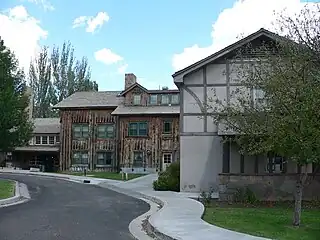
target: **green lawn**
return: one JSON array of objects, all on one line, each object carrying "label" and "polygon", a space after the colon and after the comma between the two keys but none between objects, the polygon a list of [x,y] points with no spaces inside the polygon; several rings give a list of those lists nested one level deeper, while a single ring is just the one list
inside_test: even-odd
[{"label": "green lawn", "polygon": [[[118,173],[110,172],[87,172],[87,176],[90,177],[100,178],[109,179],[118,180],[122,180],[122,174]],[[145,176],[145,174],[128,174],[128,180],[129,180],[143,176]],[[67,174],[79,176],[84,176],[83,173],[83,172],[64,172],[62,173]]]},{"label": "green lawn", "polygon": [[293,208],[291,207],[258,208],[224,207],[211,207],[206,209],[203,219],[208,222],[217,226],[257,236],[280,240],[313,240],[320,239],[320,209],[311,209],[303,210],[302,215],[302,227],[296,228],[291,225],[293,213]]},{"label": "green lawn", "polygon": [[4,199],[7,198],[12,197],[14,196],[15,188],[15,183],[14,181],[6,180],[0,180],[0,199]]}]

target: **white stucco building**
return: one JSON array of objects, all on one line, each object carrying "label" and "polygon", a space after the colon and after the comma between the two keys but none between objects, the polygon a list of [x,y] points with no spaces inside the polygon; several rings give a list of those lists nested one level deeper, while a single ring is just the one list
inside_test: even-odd
[{"label": "white stucco building", "polygon": [[[173,74],[174,81],[180,91],[180,160],[180,185],[181,191],[190,192],[198,192],[202,190],[206,190],[210,187],[218,187],[221,181],[221,175],[226,174],[267,174],[279,172],[296,172],[296,165],[293,163],[287,163],[283,157],[262,155],[260,156],[246,156],[240,155],[235,144],[231,143],[222,143],[221,138],[225,133],[214,123],[212,118],[207,116],[206,105],[208,98],[212,98],[215,90],[216,97],[228,103],[237,99],[231,93],[241,86],[237,79],[237,73],[232,70],[234,62],[230,63],[232,58],[233,60],[237,50],[249,43],[256,46],[267,41],[275,41],[280,38],[275,34],[264,29],[260,30],[210,56],[192,65]],[[249,90],[248,94],[253,98],[256,96],[254,90]]]}]

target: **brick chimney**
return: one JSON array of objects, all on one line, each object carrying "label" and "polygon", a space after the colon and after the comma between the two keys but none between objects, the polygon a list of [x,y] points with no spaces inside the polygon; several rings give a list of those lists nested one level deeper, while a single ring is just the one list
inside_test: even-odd
[{"label": "brick chimney", "polygon": [[129,88],[130,86],[136,83],[136,76],[132,73],[126,73],[125,76],[125,89]]}]

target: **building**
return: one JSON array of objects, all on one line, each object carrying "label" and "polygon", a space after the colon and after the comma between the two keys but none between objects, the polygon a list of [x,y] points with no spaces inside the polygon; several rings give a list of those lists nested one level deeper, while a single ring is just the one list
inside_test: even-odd
[{"label": "building", "polygon": [[178,90],[170,90],[166,88],[159,90],[149,90],[137,83],[136,76],[132,74],[125,74],[125,86],[123,91],[89,92],[76,92],[53,107],[59,109],[61,126],[60,137],[61,142],[60,149],[60,170],[68,170],[79,171],[85,168],[96,171],[123,171],[135,173],[146,173],[160,171],[173,161],[179,160],[179,103],[180,99]]},{"label": "building", "polygon": [[55,171],[59,169],[59,144],[60,122],[60,118],[33,118],[34,125],[33,136],[28,145],[23,147],[18,147],[9,155],[9,159],[6,161],[8,166],[12,166],[24,169],[28,169],[31,167],[36,168],[40,168],[43,166],[45,171]]},{"label": "building", "polygon": [[[174,81],[180,91],[180,154],[181,158],[180,165],[180,185],[181,191],[192,192],[198,192],[202,190],[206,190],[212,187],[217,190],[219,189],[221,195],[228,192],[228,189],[233,188],[250,185],[262,195],[269,189],[271,184],[274,190],[273,192],[278,191],[285,198],[291,195],[295,186],[295,174],[289,174],[298,172],[296,164],[285,159],[279,156],[270,155],[248,156],[241,155],[238,151],[238,146],[233,143],[229,142],[222,144],[222,136],[235,134],[224,131],[223,124],[216,125],[211,117],[208,116],[206,106],[208,99],[212,97],[217,97],[221,100],[225,100],[227,103],[236,100],[231,93],[241,86],[237,80],[237,73],[231,70],[237,63],[233,61],[237,50],[249,43],[253,46],[257,46],[264,42],[277,41],[279,36],[264,29],[260,30],[210,56],[192,65],[173,74]],[[305,195],[311,194],[313,188],[312,183],[305,191]],[[250,96],[255,100],[257,91],[253,89]],[[308,166],[306,171],[312,172],[312,166]]]}]

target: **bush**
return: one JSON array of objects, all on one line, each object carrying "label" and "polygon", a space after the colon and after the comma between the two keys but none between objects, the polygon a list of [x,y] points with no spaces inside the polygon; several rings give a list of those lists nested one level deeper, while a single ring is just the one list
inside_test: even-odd
[{"label": "bush", "polygon": [[167,167],[166,171],[162,172],[159,173],[159,175],[158,180],[157,180],[153,182],[153,186],[154,190],[159,191],[174,191],[179,192],[180,190],[180,166],[179,162],[173,162]]}]

